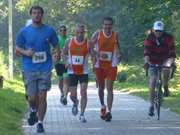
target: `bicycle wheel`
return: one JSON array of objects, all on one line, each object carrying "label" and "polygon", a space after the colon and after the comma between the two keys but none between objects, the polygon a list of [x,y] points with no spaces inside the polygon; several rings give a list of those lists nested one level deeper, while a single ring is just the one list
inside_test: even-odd
[{"label": "bicycle wheel", "polygon": [[157,115],[158,119],[157,117],[158,121],[160,118],[160,113],[161,101],[162,95],[161,88],[161,84],[159,81],[157,85],[156,98],[156,107]]}]

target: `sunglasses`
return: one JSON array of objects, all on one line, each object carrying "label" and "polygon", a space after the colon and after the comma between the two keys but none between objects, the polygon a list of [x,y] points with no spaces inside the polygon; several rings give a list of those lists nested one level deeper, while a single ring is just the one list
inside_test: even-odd
[{"label": "sunglasses", "polygon": [[164,32],[161,30],[155,30],[155,32]]},{"label": "sunglasses", "polygon": [[65,29],[60,29],[60,32],[65,31],[67,30]]}]

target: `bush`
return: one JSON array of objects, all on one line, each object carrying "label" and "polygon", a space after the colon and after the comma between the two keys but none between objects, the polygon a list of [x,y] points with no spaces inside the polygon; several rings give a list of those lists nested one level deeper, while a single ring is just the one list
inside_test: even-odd
[{"label": "bush", "polygon": [[118,82],[125,82],[127,79],[127,73],[124,71],[120,71],[122,72],[118,72],[117,77]]},{"label": "bush", "polygon": [[6,78],[8,77],[8,68],[6,63],[5,62],[5,56],[1,50],[0,53],[0,59],[1,57],[0,64],[0,76],[2,76]]}]

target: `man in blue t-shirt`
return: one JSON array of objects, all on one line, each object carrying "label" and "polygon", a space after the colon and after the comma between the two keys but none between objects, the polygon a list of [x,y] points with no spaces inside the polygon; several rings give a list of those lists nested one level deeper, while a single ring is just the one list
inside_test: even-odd
[{"label": "man in blue t-shirt", "polygon": [[42,133],[40,132],[44,132],[43,123],[42,123],[44,118],[47,106],[47,102],[46,99],[47,95],[47,91],[50,90],[51,84],[51,74],[52,66],[51,45],[55,48],[54,51],[55,58],[58,59],[60,58],[60,52],[58,43],[58,39],[55,31],[49,26],[42,23],[42,19],[43,15],[44,12],[42,7],[38,6],[33,6],[30,10],[30,14],[32,18],[32,24],[29,25],[21,29],[19,33],[18,34],[16,41],[16,55],[21,56],[22,70],[24,83],[28,100],[30,107],[30,112],[28,120],[29,125],[33,125],[37,122],[38,122],[37,127],[37,132]]}]

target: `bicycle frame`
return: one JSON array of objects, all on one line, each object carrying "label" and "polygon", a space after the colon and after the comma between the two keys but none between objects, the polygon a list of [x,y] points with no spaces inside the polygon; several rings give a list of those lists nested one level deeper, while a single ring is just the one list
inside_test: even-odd
[{"label": "bicycle frame", "polygon": [[162,66],[160,65],[155,65],[157,64],[153,65],[150,65],[150,67],[152,67],[156,68],[158,72],[157,73],[156,83],[155,90],[155,94],[154,103],[156,108],[158,120],[160,119],[160,108],[162,101],[162,88],[161,90],[162,86],[161,74]]}]

